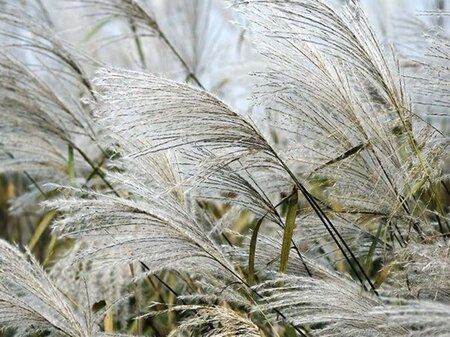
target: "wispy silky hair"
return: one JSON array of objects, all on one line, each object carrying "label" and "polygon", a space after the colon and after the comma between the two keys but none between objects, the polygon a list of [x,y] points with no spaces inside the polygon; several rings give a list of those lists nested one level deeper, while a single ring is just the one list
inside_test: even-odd
[{"label": "wispy silky hair", "polygon": [[261,38],[257,47],[268,60],[268,70],[258,75],[262,80],[255,95],[261,100],[269,114],[269,119],[282,135],[296,142],[283,151],[279,150],[284,160],[297,165],[305,177],[319,177],[332,186],[327,189],[333,201],[339,204],[344,212],[367,214],[380,212],[388,221],[394,217],[402,217],[402,227],[411,222],[429,221],[413,215],[417,200],[421,195],[416,186],[429,188],[440,179],[442,172],[439,168],[446,146],[438,141],[441,136],[432,128],[418,120],[412,111],[401,75],[385,56],[364,15],[358,7],[350,8],[341,16],[322,1],[256,1],[237,1],[236,5],[252,21],[250,27],[256,36]]},{"label": "wispy silky hair", "polygon": [[280,276],[272,280],[264,282],[257,287],[258,292],[264,297],[255,308],[259,310],[268,310],[276,308],[282,310],[288,321],[297,326],[308,325],[312,331],[312,335],[329,336],[359,336],[363,335],[368,336],[408,336],[407,331],[399,325],[385,327],[386,317],[381,315],[371,315],[370,312],[382,304],[379,300],[365,293],[353,282],[329,273],[329,278],[324,280],[307,277],[289,276]]},{"label": "wispy silky hair", "polygon": [[[450,326],[448,319],[448,315],[450,312],[450,308],[447,304],[434,302],[420,301],[415,302],[411,301],[410,302],[402,303],[402,305],[395,304],[378,307],[370,314],[377,316],[387,317],[386,323],[384,324],[383,328],[391,329],[396,326],[400,325],[406,329],[404,333],[399,335],[400,336],[422,337],[429,336],[440,336],[445,337],[449,335],[448,333]],[[398,300],[392,300],[392,302],[398,302]]]},{"label": "wispy silky hair", "polygon": [[[22,240],[18,245],[0,239],[0,328],[14,336],[42,335],[76,337],[99,337],[129,335],[322,337],[326,336],[449,337],[449,277],[448,136],[429,119],[448,112],[449,40],[445,31],[428,30],[429,35],[413,57],[381,43],[357,1],[305,0],[233,0],[229,9],[223,0],[56,0],[16,3],[0,0],[0,173],[17,173],[27,192],[9,203],[15,185],[8,180],[5,193],[0,193],[0,207],[12,206],[8,214],[40,218],[10,240]],[[56,5],[69,8],[70,23]],[[249,86],[254,86],[253,97],[243,103]],[[67,40],[78,41],[75,49]],[[231,28],[229,20],[241,23]]]},{"label": "wispy silky hair", "polygon": [[49,330],[55,333],[71,336],[77,336],[81,337],[94,336],[95,327],[89,320],[88,311],[84,312],[75,306],[55,285],[30,252],[22,252],[16,247],[2,240],[0,244],[0,325],[17,328],[19,337],[31,334],[37,331]]},{"label": "wispy silky hair", "polygon": [[82,65],[91,63],[92,60],[82,53],[69,43],[58,37],[51,23],[47,23],[42,20],[38,21],[31,15],[27,14],[26,10],[19,5],[12,5],[7,2],[1,1],[0,6],[3,10],[0,16],[1,21],[0,30],[0,34],[3,38],[1,45],[22,59],[23,62],[30,62],[34,67],[36,73],[44,72],[44,75],[54,80],[63,77],[64,81],[60,79],[60,83],[66,82],[76,86],[80,90],[88,94],[92,87],[91,83],[85,70]]},{"label": "wispy silky hair", "polygon": [[[220,150],[225,151],[230,148],[237,152],[236,157],[268,150],[267,144],[257,131],[250,123],[230,109],[225,103],[208,93],[183,84],[158,77],[137,72],[126,71],[102,70],[98,75],[96,83],[101,93],[102,104],[98,113],[104,124],[108,123],[110,130],[122,137],[132,131],[135,137],[129,145],[139,144],[140,149],[130,149],[130,156],[139,156],[188,145],[209,147],[211,151]],[[145,95],[149,92],[153,92],[151,96]]]},{"label": "wispy silky hair", "polygon": [[179,326],[168,335],[171,336],[184,336],[188,333],[191,335],[196,335],[220,337],[227,337],[242,336],[257,337],[261,336],[258,326],[252,322],[249,318],[243,316],[234,310],[225,306],[180,305],[168,310],[169,312],[173,311],[178,312],[192,312],[192,317],[183,320]]},{"label": "wispy silky hair", "polygon": [[[57,221],[55,227],[62,235],[74,238],[82,237],[88,240],[94,240],[97,244],[84,251],[79,258],[96,258],[98,268],[109,263],[116,264],[123,264],[133,262],[143,262],[147,273],[153,273],[163,270],[176,270],[189,272],[195,274],[214,273],[219,277],[234,278],[234,268],[224,257],[217,246],[208,237],[189,212],[185,210],[182,202],[173,195],[163,190],[144,185],[139,177],[129,173],[110,175],[109,179],[119,190],[126,189],[132,198],[121,197],[85,191],[78,192],[86,195],[90,198],[49,201],[48,206],[56,208],[65,214],[64,218]],[[144,175],[148,172],[136,170],[140,175]]]},{"label": "wispy silky hair", "polygon": [[[80,254],[83,254],[93,243],[79,240],[70,250],[61,254],[48,271],[49,276],[54,283],[65,295],[78,304],[78,306],[87,308],[103,301],[109,305],[114,304],[111,310],[115,313],[120,313],[119,321],[123,324],[128,320],[134,317],[134,312],[127,300],[131,295],[131,287],[137,279],[141,277],[140,268],[134,268],[132,273],[129,265],[111,264],[100,269],[88,259],[80,260]],[[85,289],[85,291],[80,291],[80,289]]]},{"label": "wispy silky hair", "polygon": [[[182,169],[187,177],[185,184],[191,188],[200,186],[198,196],[211,200],[220,200],[230,202],[250,209],[260,216],[275,214],[272,202],[267,196],[275,190],[274,186],[289,186],[287,176],[273,150],[252,123],[232,110],[222,101],[209,93],[180,83],[136,72],[112,71],[102,70],[96,82],[99,86],[101,104],[97,113],[101,124],[111,131],[114,138],[120,143],[120,150],[127,156],[139,158],[170,150],[181,152],[186,159],[194,164],[187,174],[185,165]],[[272,182],[267,182],[268,175],[272,170],[274,173]],[[232,193],[240,196],[229,198],[223,196]],[[264,175],[258,174],[264,168]],[[152,91],[152,96],[145,95]],[[258,180],[264,188],[259,187]]]},{"label": "wispy silky hair", "polygon": [[8,161],[3,162],[2,171],[8,171],[24,169],[31,170],[48,170],[50,166],[57,172],[62,170],[65,165],[62,151],[66,152],[61,147],[72,141],[71,131],[83,130],[77,118],[56,93],[51,90],[48,85],[40,80],[28,67],[6,55],[1,55],[0,60],[0,71],[3,81],[0,87],[0,97],[3,108],[1,112],[2,120],[2,126],[1,144],[2,150],[13,154]]},{"label": "wispy silky hair", "polygon": [[390,290],[404,296],[412,296],[418,299],[422,299],[437,300],[445,303],[450,297],[450,279],[449,275],[450,271],[448,257],[450,253],[450,246],[445,242],[436,242],[427,244],[423,243],[413,243],[403,249],[396,250],[396,259],[393,263],[396,268],[394,281],[401,283]]}]

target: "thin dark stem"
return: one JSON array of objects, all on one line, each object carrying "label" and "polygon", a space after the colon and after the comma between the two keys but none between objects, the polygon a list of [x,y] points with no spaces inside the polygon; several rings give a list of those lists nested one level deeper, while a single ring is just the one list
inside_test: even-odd
[{"label": "thin dark stem", "polygon": [[[372,282],[356,257],[342,236],[328,217],[319,206],[314,198],[297,178],[280,157],[272,149],[272,153],[293,180],[297,187],[302,193],[315,212],[338,247],[346,260],[365,290],[367,290],[365,283],[359,274],[359,273],[351,261],[353,260],[363,276],[369,284],[372,291],[378,296],[378,294]],[[347,256],[346,250],[350,256]]]},{"label": "thin dark stem", "polygon": [[[183,299],[179,298],[179,296],[177,292],[169,285],[157,275],[155,274],[152,275],[165,287],[178,299],[179,299],[182,304],[186,304]],[[144,262],[140,261],[139,260],[140,265],[147,271],[150,271],[150,269]]]},{"label": "thin dark stem", "polygon": [[74,149],[78,150],[77,151],[83,158],[100,177],[103,181],[111,190],[116,196],[120,197],[119,193],[117,192],[111,184],[106,178],[106,176],[98,165],[95,164],[78,146],[74,145],[73,144]]},{"label": "thin dark stem", "polygon": [[38,5],[40,8],[48,25],[53,28],[54,26],[53,20],[51,18],[49,13],[47,9],[43,3],[42,0],[37,0]]},{"label": "thin dark stem", "polygon": [[180,62],[187,72],[188,78],[190,77],[195,82],[197,86],[204,90],[206,88],[203,86],[198,78],[191,69],[190,67],[181,55],[167,37],[161,29],[156,21],[142,8],[138,4],[134,4],[138,9],[141,13],[147,17],[148,25],[158,32],[159,36],[164,43],[171,51],[174,55]]},{"label": "thin dark stem", "polygon": [[39,185],[33,177],[26,171],[24,171],[24,175],[28,178],[41,194],[45,199],[47,197],[46,194]]},{"label": "thin dark stem", "polygon": [[[37,182],[27,171],[23,171],[24,174],[31,182],[41,194],[44,198],[46,198],[46,194],[42,189]],[[6,151],[6,155],[7,155],[12,159],[16,158],[10,153]]]},{"label": "thin dark stem", "polygon": [[192,79],[201,89],[205,90],[205,88],[201,83],[197,77],[191,70],[189,66],[173,45],[168,39],[164,33],[160,30],[159,31],[160,37],[163,42],[167,45],[172,52],[177,58],[186,70],[188,73],[188,77],[192,78]]}]

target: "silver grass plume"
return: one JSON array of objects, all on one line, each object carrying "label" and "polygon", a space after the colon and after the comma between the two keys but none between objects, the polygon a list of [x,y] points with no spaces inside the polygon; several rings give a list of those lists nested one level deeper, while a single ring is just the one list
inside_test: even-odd
[{"label": "silver grass plume", "polygon": [[[248,208],[260,217],[267,217],[282,227],[283,223],[274,206],[274,200],[268,197],[270,191],[267,183],[260,185],[257,181],[263,181],[271,170],[277,173],[276,180],[283,183],[274,186],[289,186],[290,175],[286,168],[272,148],[251,123],[228,107],[225,103],[205,91],[172,81],[136,72],[103,70],[96,82],[100,89],[99,122],[113,134],[119,145],[119,150],[126,156],[139,159],[169,150],[188,154],[189,159],[200,164],[187,179],[188,185],[193,181],[200,181],[200,196],[212,201],[225,201]],[[257,174],[263,168],[267,171],[259,180]],[[224,198],[222,193],[231,193],[237,196],[230,198]]]},{"label": "silver grass plume", "polygon": [[66,167],[65,153],[67,152],[67,143],[73,142],[74,135],[80,133],[85,134],[83,125],[79,123],[77,116],[53,90],[44,82],[37,77],[27,66],[13,59],[11,55],[1,55],[0,60],[0,71],[3,80],[0,93],[1,103],[3,108],[1,111],[2,121],[0,125],[2,129],[1,143],[2,151],[11,154],[10,159],[2,163],[1,171],[28,170],[32,171],[47,170],[52,167],[54,172],[64,172]]},{"label": "silver grass plume", "polygon": [[276,308],[283,311],[289,321],[294,325],[308,325],[312,331],[312,335],[325,336],[359,336],[363,334],[367,336],[386,336],[390,335],[401,336],[402,329],[398,327],[384,330],[381,326],[384,322],[383,317],[370,317],[367,313],[380,304],[377,299],[362,292],[359,286],[352,281],[339,277],[330,272],[325,280],[306,277],[286,275],[280,276],[260,284],[256,288],[264,297],[256,307],[259,310],[270,310]]},{"label": "silver grass plume", "polygon": [[267,143],[250,123],[230,109],[224,102],[208,93],[183,84],[147,74],[122,70],[100,70],[96,82],[102,97],[102,103],[98,113],[102,123],[110,125],[110,130],[122,137],[131,133],[136,137],[127,144],[129,155],[135,157],[170,149],[188,146],[207,147],[212,151],[235,152],[234,157],[242,157],[259,152],[270,151]]},{"label": "silver grass plume", "polygon": [[[224,9],[221,3],[213,0],[199,1],[195,0],[189,1],[180,0],[151,2],[122,0],[108,1],[73,1],[75,6],[81,8],[86,17],[103,18],[105,23],[113,21],[118,23],[117,19],[125,25],[120,25],[120,32],[115,36],[111,33],[107,33],[99,39],[98,44],[104,45],[112,41],[125,42],[132,51],[136,50],[135,58],[139,58],[140,68],[147,69],[152,72],[164,72],[168,77],[191,82],[200,87],[207,87],[223,96],[233,96],[235,101],[237,96],[242,96],[241,90],[235,90],[234,84],[238,82],[242,86],[242,78],[247,76],[248,69],[254,62],[255,56],[249,57],[249,47],[241,29],[232,25],[229,21],[235,18],[235,12]],[[243,99],[239,97],[240,103],[244,105]],[[91,25],[97,24],[98,20]]]},{"label": "silver grass plume", "polygon": [[[169,80],[137,72],[117,70],[102,70],[96,82],[99,88],[101,103],[97,112],[100,123],[111,132],[112,137],[121,145],[118,150],[126,156],[137,158],[165,152],[169,150],[179,153],[181,159],[185,158],[190,165],[183,165],[185,185],[193,187],[204,186],[203,193],[219,195],[218,191],[240,193],[244,199],[252,199],[247,205],[255,205],[254,209],[258,214],[272,213],[271,202],[263,193],[270,191],[261,190],[252,178],[261,167],[273,171],[281,177],[288,176],[279,163],[273,150],[252,123],[232,110],[220,99],[202,90]],[[238,197],[235,202],[240,203]]]},{"label": "silver grass plume", "polygon": [[[141,261],[146,267],[146,272],[153,273],[163,270],[179,270],[194,276],[205,276],[212,273],[217,277],[236,283],[241,283],[244,289],[249,285],[234,271],[234,267],[203,230],[185,207],[183,198],[176,191],[181,185],[170,186],[170,179],[163,182],[158,159],[168,152],[207,153],[206,158],[198,157],[199,161],[211,158],[210,154],[214,155],[220,166],[213,165],[211,170],[205,171],[208,175],[220,177],[220,172],[236,161],[253,162],[246,159],[254,157],[280,169],[280,163],[276,163],[277,156],[252,124],[227,107],[222,101],[210,94],[180,83],[137,72],[102,70],[96,83],[99,88],[98,122],[110,131],[117,144],[117,150],[124,158],[123,173],[109,174],[108,179],[114,184],[117,194],[128,193],[129,198],[79,190],[85,198],[60,200],[47,203],[49,207],[56,207],[65,217],[56,223],[56,227],[64,236],[75,237],[81,236],[94,238],[98,244],[95,248],[86,252],[83,257],[98,257],[101,264],[107,262],[115,263]],[[250,185],[242,190],[254,194],[257,202],[266,203],[267,213],[276,213],[270,203]],[[241,177],[240,180],[230,180],[230,185],[245,182]],[[223,175],[221,179],[225,182],[227,176]],[[167,247],[174,248],[168,252]]]},{"label": "silver grass plume", "polygon": [[[0,173],[22,172],[31,190],[15,199],[11,210],[16,214],[22,214],[27,210],[36,210],[37,200],[48,197],[49,191],[44,182],[51,182],[61,184],[95,184],[95,158],[100,154],[95,141],[99,139],[89,108],[79,98],[92,97],[92,85],[85,68],[92,64],[92,60],[57,35],[51,20],[38,20],[26,10],[26,5],[1,1],[0,28],[1,43],[3,50],[0,56],[0,74],[2,81],[0,88],[0,118],[0,151],[4,158],[0,165]],[[76,177],[90,177],[83,180]]]},{"label": "silver grass plume", "polygon": [[[249,42],[243,38],[243,30],[229,22],[236,19],[236,12],[224,8],[227,3],[214,0],[195,0],[189,1],[175,0],[171,1],[154,2],[155,14],[158,19],[160,30],[164,32],[170,42],[188,66],[192,74],[196,76],[204,87],[222,97],[228,97],[236,91],[235,86],[238,82],[240,87],[246,87],[247,74],[255,62],[255,55],[249,55]],[[188,74],[183,77],[192,80]]]},{"label": "silver grass plume", "polygon": [[[448,266],[448,245],[444,241],[449,209],[435,198],[439,191],[449,139],[422,119],[422,111],[413,104],[395,57],[389,60],[355,1],[342,15],[321,0],[234,1],[250,20],[261,52],[268,59],[269,71],[257,74],[261,82],[255,95],[266,106],[271,124],[279,129],[272,133],[273,141],[267,141],[250,119],[239,114],[214,95],[187,85],[142,73],[113,69],[100,71],[95,93],[71,62],[80,56],[70,56],[38,24],[25,24],[12,14],[4,15],[5,23],[40,37],[36,44],[12,31],[5,35],[19,42],[10,44],[2,71],[10,81],[6,82],[2,103],[14,116],[6,116],[0,141],[10,152],[25,152],[22,157],[0,153],[0,158],[16,169],[27,168],[27,151],[36,152],[29,165],[36,172],[47,167],[39,158],[47,149],[56,165],[40,176],[46,180],[54,170],[63,173],[67,164],[63,148],[81,138],[92,138],[91,118],[76,96],[90,93],[99,129],[110,130],[114,154],[121,158],[109,164],[110,190],[62,187],[65,196],[46,204],[62,213],[53,233],[86,244],[62,259],[52,272],[67,271],[66,279],[52,282],[30,254],[1,242],[0,272],[0,321],[15,327],[11,309],[44,329],[68,336],[101,336],[93,322],[90,302],[124,293],[127,283],[139,282],[143,276],[172,270],[181,278],[190,276],[188,293],[174,294],[182,304],[168,310],[188,314],[173,335],[272,335],[289,321],[301,336],[448,336],[448,283],[445,279]],[[83,6],[94,8],[93,14],[118,17],[128,22],[138,46],[140,37],[158,35],[184,67],[187,77],[203,88],[195,72],[201,68],[195,51],[172,44],[144,1],[83,0]],[[286,274],[278,274],[283,221],[277,209],[283,194],[295,184],[301,189],[300,177],[313,185],[323,184],[314,197],[302,190],[309,204],[301,200]],[[354,252],[347,263],[362,261],[361,273],[370,266],[369,257],[386,263],[372,274],[388,278],[377,297],[361,288],[357,283],[322,266],[341,269],[343,251]],[[264,234],[258,235],[255,266],[259,283],[250,291],[244,275],[249,262],[248,235],[232,231],[237,214],[252,212],[249,218],[262,223]],[[57,61],[28,64],[12,59],[22,42],[28,51]],[[100,289],[112,279],[106,275],[97,282],[97,275],[115,273],[119,279],[126,274],[126,263],[141,268],[133,280],[115,280],[118,289]],[[86,296],[70,296],[75,291],[65,284],[76,277],[80,268],[95,280],[77,279],[77,289],[85,282]],[[69,99],[50,85],[59,73],[72,90]],[[311,215],[311,207],[348,247],[337,249],[335,236]],[[230,213],[219,219],[205,205],[225,210],[232,204]],[[32,134],[34,144],[26,146],[18,136]],[[445,102],[446,90],[437,92],[438,104]],[[405,298],[417,297],[418,302],[389,297],[398,295]],[[15,80],[22,77],[31,78],[31,84]],[[436,284],[426,285],[428,273]],[[448,58],[439,48],[437,58]],[[19,330],[24,335],[35,327]],[[389,274],[391,263],[398,269]],[[333,216],[333,225],[325,215]],[[440,72],[441,66],[429,67]]]},{"label": "silver grass plume", "polygon": [[411,108],[402,76],[386,57],[362,11],[356,7],[340,15],[323,1],[235,1],[236,5],[252,23],[250,27],[259,40],[257,47],[268,60],[268,71],[257,74],[262,80],[255,95],[262,101],[274,126],[283,137],[289,137],[291,143],[278,151],[286,162],[297,166],[305,178],[322,180],[334,206],[331,210],[346,213],[379,215],[386,228],[394,228],[397,236],[403,236],[412,223],[416,232],[433,230],[446,214],[445,206],[439,205],[426,212],[438,212],[441,219],[435,220],[416,212],[425,191],[430,189],[436,197],[436,186],[442,178],[441,166],[447,156],[448,142],[442,140],[442,135],[421,120]]},{"label": "silver grass plume", "polygon": [[28,335],[38,331],[50,330],[59,335],[83,337],[96,336],[97,326],[89,319],[94,318],[89,308],[85,311],[78,307],[62,292],[58,289],[30,252],[22,252],[15,246],[1,240],[0,245],[0,322],[2,326],[18,328],[18,335]]},{"label": "silver grass plume", "polygon": [[[80,255],[91,248],[88,247],[96,244],[95,243],[78,240],[71,249],[66,252],[60,254],[48,271],[49,276],[54,283],[64,294],[81,307],[95,307],[95,304],[104,302],[111,312],[116,316],[118,321],[124,326],[128,320],[135,316],[135,311],[128,299],[132,296],[132,287],[135,283],[137,278],[141,278],[139,268],[133,267],[131,270],[130,265],[120,265],[112,264],[100,269],[88,259],[80,260]],[[80,289],[85,289],[85,291],[80,291]]]},{"label": "silver grass plume", "polygon": [[[391,329],[399,325],[408,330],[407,334],[400,334],[400,336],[421,337],[430,336],[449,337],[450,325],[448,320],[448,316],[450,312],[450,305],[438,302],[424,301],[407,301],[399,305],[398,300],[393,299],[384,306],[376,308],[369,314],[376,316],[387,317],[386,323],[383,326],[383,328]],[[388,304],[392,302],[395,304]]]},{"label": "silver grass plume", "polygon": [[[156,17],[153,7],[143,1],[125,0],[115,0],[111,1],[101,0],[84,0],[80,1],[73,1],[77,7],[81,6],[88,16],[94,17],[106,20],[119,19],[125,22],[131,32],[122,33],[112,39],[112,41],[117,41],[125,39],[132,39],[134,40],[142,68],[147,68],[146,54],[148,54],[148,50],[143,47],[143,38],[155,36],[159,38],[163,48],[167,48],[174,58],[179,62],[186,72],[196,80],[197,84],[200,84],[195,75],[188,64],[175,48],[162,29]],[[161,45],[156,45],[160,49]],[[154,55],[154,50],[150,52]],[[158,55],[158,58],[163,56]]]},{"label": "silver grass plume", "polygon": [[434,302],[420,301],[400,301],[396,299],[385,298],[383,299],[375,298],[365,293],[352,281],[329,271],[325,279],[315,279],[308,277],[282,275],[258,285],[256,288],[264,297],[257,306],[257,310],[270,310],[276,308],[281,310],[294,325],[306,324],[310,327],[312,335],[327,336],[427,336],[448,336],[448,321],[444,318],[447,314],[449,309],[448,305]]},{"label": "silver grass plume", "polygon": [[171,332],[168,336],[186,336],[186,334],[216,337],[229,337],[240,336],[257,337],[261,336],[258,326],[252,322],[249,318],[239,314],[238,312],[226,306],[187,305],[179,305],[158,313],[169,312],[190,312],[192,316],[183,320],[179,326]]},{"label": "silver grass plume", "polygon": [[[80,62],[91,62],[65,42],[61,41],[51,27],[44,22],[35,20],[31,15],[25,14],[20,6],[0,2],[2,8],[0,32],[4,51],[1,55],[0,70],[3,81],[0,87],[0,96],[2,107],[2,135],[0,139],[1,150],[6,152],[9,158],[0,169],[4,171],[27,170],[34,174],[46,176],[49,171],[58,172],[57,177],[66,176],[67,160],[67,149],[69,145],[86,149],[96,134],[89,110],[79,100],[80,96],[91,95],[92,85]],[[90,166],[81,164],[77,169],[82,170]],[[84,159],[80,158],[76,163],[83,163]]]},{"label": "silver grass plume", "polygon": [[[342,255],[321,224],[311,215],[298,218],[297,229],[294,234],[294,241],[297,245],[292,247],[292,252],[289,258],[289,263],[286,273],[290,275],[309,277],[316,279],[326,278],[328,274],[327,268],[334,269],[339,269],[345,261]],[[282,242],[282,229],[264,224],[264,234],[258,234],[255,256],[255,267],[257,275],[260,275],[262,280],[267,278],[271,274],[279,271],[279,258]],[[391,256],[391,247],[380,238],[373,244],[376,239],[369,233],[363,231],[358,227],[346,222],[334,221],[335,226],[351,246],[357,256],[368,264],[364,258],[370,255],[373,260],[380,259],[384,262],[385,256]],[[237,259],[243,266],[248,266],[248,255],[250,244],[250,237],[246,236],[241,247],[233,247],[227,250],[233,259]],[[391,262],[391,259],[386,259],[386,263]]]},{"label": "silver grass plume", "polygon": [[137,26],[140,29],[144,29],[147,33],[151,32],[155,33],[158,29],[158,25],[154,18],[153,10],[143,1],[127,0],[114,0],[110,1],[106,0],[84,0],[78,1],[68,0],[76,6],[84,8],[92,16],[105,19],[110,17],[123,19],[127,21],[131,19],[133,24]]},{"label": "silver grass plume", "polygon": [[[401,21],[403,30],[409,33],[411,42],[416,46],[415,50],[407,50],[402,64],[406,74],[406,80],[413,95],[413,103],[418,107],[418,111],[422,117],[441,122],[432,124],[439,129],[441,129],[440,125],[446,121],[450,116],[448,112],[449,102],[448,90],[449,82],[449,71],[446,65],[450,57],[450,35],[444,30],[427,24],[421,17],[412,19],[405,19]],[[400,36],[404,41],[407,37],[404,32]],[[448,136],[448,130],[439,130],[442,132]],[[407,48],[399,42],[402,48]]]},{"label": "silver grass plume", "polygon": [[446,303],[450,297],[450,268],[449,264],[450,248],[447,242],[442,242],[438,241],[429,243],[412,243],[408,246],[402,249],[396,250],[396,258],[392,263],[395,286],[390,290],[397,295],[422,299],[426,299]]},{"label": "silver grass plume", "polygon": [[147,183],[156,178],[149,175],[149,166],[143,166],[135,159],[133,170],[129,169],[125,173],[110,174],[108,177],[115,187],[116,191],[126,191],[130,196],[129,198],[81,190],[77,192],[80,198],[63,199],[47,202],[48,206],[58,208],[65,216],[56,222],[55,229],[65,237],[82,238],[97,243],[81,253],[79,258],[95,258],[97,269],[110,264],[123,264],[133,262],[144,262],[147,274],[165,270],[177,270],[200,275],[204,273],[214,273],[219,277],[234,278],[234,267],[223,256],[219,248],[206,234],[189,211],[185,207],[184,201],[177,194],[163,188],[158,182]]},{"label": "silver grass plume", "polygon": [[[28,61],[35,72],[43,77],[43,79],[52,80],[60,83],[62,88],[68,88],[79,91],[83,94],[90,94],[92,86],[84,66],[94,61],[78,50],[68,42],[61,39],[55,31],[51,23],[47,23],[42,20],[38,21],[23,8],[18,4],[12,5],[5,1],[0,1],[0,7],[2,10],[0,17],[1,22],[0,29],[0,34],[3,38],[2,45],[10,53],[15,55],[24,62]],[[81,113],[78,117],[85,125],[91,121]],[[74,96],[69,93],[68,97]]]},{"label": "silver grass plume", "polygon": [[[356,256],[361,258],[370,256],[373,260],[380,259],[384,260],[391,255],[393,248],[388,239],[376,233],[382,229],[378,228],[374,233],[370,228],[380,220],[375,216],[369,216],[364,218],[348,215],[343,216],[336,216],[333,222],[335,226],[341,234],[345,241],[349,244]],[[327,265],[329,264],[335,267],[337,263],[343,262],[343,258],[326,231],[314,216],[309,214],[301,217],[297,220],[297,225],[298,231],[294,234],[296,239],[299,243],[307,252],[310,257],[318,260]]]}]

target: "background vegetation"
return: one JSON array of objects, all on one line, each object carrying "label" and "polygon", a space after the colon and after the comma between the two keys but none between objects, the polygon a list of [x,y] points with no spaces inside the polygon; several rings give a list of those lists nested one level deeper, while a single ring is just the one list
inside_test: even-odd
[{"label": "background vegetation", "polygon": [[17,1],[0,0],[0,326],[5,336],[268,336],[450,336],[449,156],[450,52],[447,17],[449,5],[444,1],[396,1],[258,0],[215,1],[211,0],[39,0]]}]

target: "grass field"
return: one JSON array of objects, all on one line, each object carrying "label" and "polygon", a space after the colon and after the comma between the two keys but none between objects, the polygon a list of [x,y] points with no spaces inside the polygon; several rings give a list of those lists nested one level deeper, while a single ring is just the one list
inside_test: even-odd
[{"label": "grass field", "polygon": [[37,0],[0,2],[0,336],[67,336],[71,337],[130,336],[309,336],[369,336],[407,337],[450,336],[450,179],[449,148],[450,66],[449,4],[444,1],[405,1],[251,0]]}]

